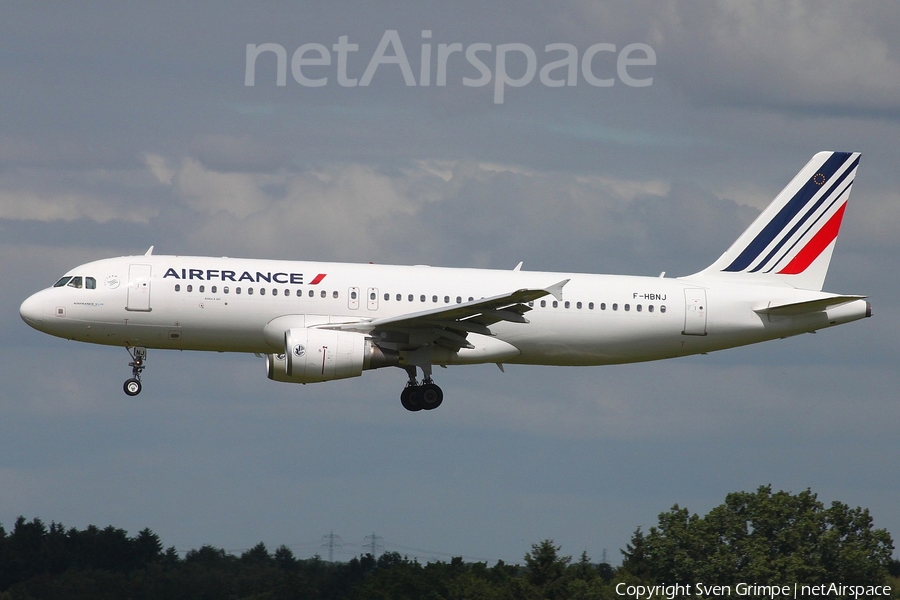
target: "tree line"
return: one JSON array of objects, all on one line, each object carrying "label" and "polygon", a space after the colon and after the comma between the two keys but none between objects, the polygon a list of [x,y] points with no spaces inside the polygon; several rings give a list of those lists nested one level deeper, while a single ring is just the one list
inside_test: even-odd
[{"label": "tree line", "polygon": [[621,566],[593,562],[585,551],[575,561],[550,539],[533,544],[520,564],[464,562],[462,558],[424,563],[390,551],[377,557],[367,553],[344,563],[327,563],[318,556],[301,560],[284,544],[272,552],[262,543],[238,555],[207,545],[181,555],[173,548],[165,549],[159,537],[147,528],[132,536],[116,527],[76,529],[19,517],[9,533],[0,525],[0,600],[60,599],[209,600],[378,599],[619,599],[626,586],[703,582],[707,584],[732,585],[741,582],[758,584],[831,583],[892,586],[892,598],[900,598],[900,562],[892,558],[893,542],[887,530],[875,528],[868,510],[834,502],[826,508],[809,489],[796,495],[761,486],[756,492],[729,493],[724,503],[702,517],[676,505],[659,516],[657,524],[644,533],[639,527],[622,553]]}]

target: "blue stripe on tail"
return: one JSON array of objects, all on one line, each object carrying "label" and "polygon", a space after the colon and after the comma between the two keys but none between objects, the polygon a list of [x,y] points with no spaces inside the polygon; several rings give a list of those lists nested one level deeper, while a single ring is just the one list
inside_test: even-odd
[{"label": "blue stripe on tail", "polygon": [[852,153],[840,152],[835,152],[825,162],[822,166],[801,188],[794,196],[748,245],[734,261],[723,270],[730,272],[738,272],[743,271],[753,263],[769,245],[790,223],[806,206],[813,196],[819,192],[823,183],[820,175],[825,175],[825,181],[829,180],[835,173],[850,157]]},{"label": "blue stripe on tail", "polygon": [[[840,175],[829,188],[819,199],[794,226],[776,245],[765,258],[750,272],[757,272],[767,265],[773,257],[794,235],[825,201],[831,198],[831,203],[826,209],[826,213],[839,199],[843,193],[843,189],[840,194],[832,195],[841,184],[854,170],[860,161],[858,156],[853,164]],[[773,269],[774,265],[768,268],[767,272]],[[853,182],[848,182],[847,188]],[[815,222],[809,226],[812,228],[815,224]],[[798,240],[794,242],[794,247],[798,241]],[[810,230],[808,228],[804,234]]]}]

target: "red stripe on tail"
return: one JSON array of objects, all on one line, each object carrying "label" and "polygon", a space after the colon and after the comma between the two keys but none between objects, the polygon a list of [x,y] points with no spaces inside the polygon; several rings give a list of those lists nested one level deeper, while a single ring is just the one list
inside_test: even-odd
[{"label": "red stripe on tail", "polygon": [[828,245],[836,239],[839,231],[846,204],[845,202],[838,210],[807,244],[790,262],[779,274],[793,275],[802,273],[815,261]]}]

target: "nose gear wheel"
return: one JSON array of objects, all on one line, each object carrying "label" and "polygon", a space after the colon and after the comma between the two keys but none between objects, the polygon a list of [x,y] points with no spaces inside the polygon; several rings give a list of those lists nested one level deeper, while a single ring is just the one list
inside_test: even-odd
[{"label": "nose gear wheel", "polygon": [[132,359],[128,366],[132,367],[132,378],[126,380],[123,386],[123,390],[125,394],[132,397],[137,395],[142,391],[141,377],[141,373],[146,366],[145,363],[147,356],[147,349],[143,347],[133,347],[135,348],[125,347]]}]

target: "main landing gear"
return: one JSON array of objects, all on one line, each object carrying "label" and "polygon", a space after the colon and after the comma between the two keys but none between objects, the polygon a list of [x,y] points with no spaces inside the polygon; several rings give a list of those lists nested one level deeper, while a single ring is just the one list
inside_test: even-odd
[{"label": "main landing gear", "polygon": [[406,386],[401,393],[400,398],[401,403],[408,411],[431,410],[435,409],[442,403],[443,397],[443,393],[440,387],[433,383],[431,376],[431,370],[430,365],[426,367],[422,367],[423,371],[423,381],[421,386],[416,379],[416,369],[414,366],[404,367],[409,375],[409,380]]},{"label": "main landing gear", "polygon": [[132,360],[129,364],[132,369],[132,378],[126,380],[123,386],[124,392],[129,396],[136,396],[142,391],[141,377],[141,373],[145,367],[145,363],[147,355],[147,349],[143,347],[126,348]]}]

